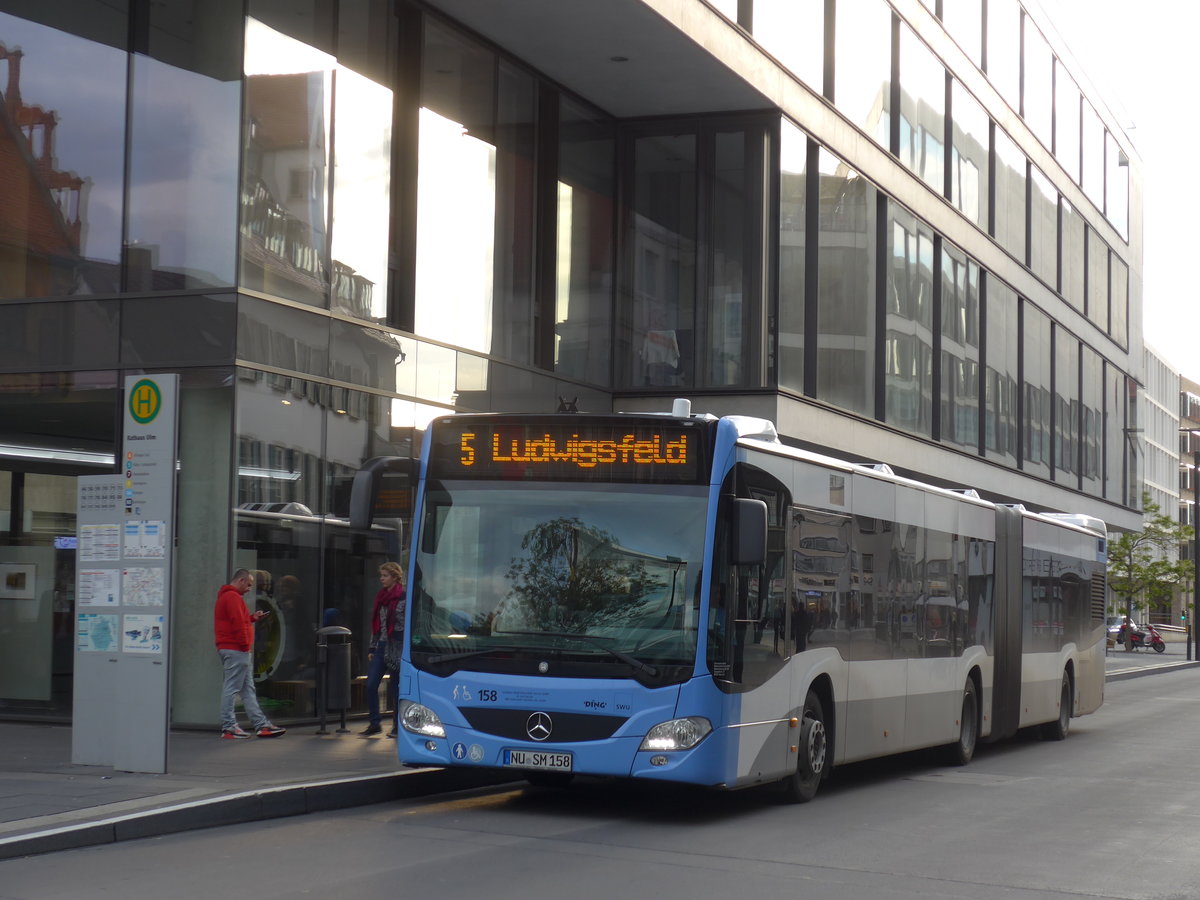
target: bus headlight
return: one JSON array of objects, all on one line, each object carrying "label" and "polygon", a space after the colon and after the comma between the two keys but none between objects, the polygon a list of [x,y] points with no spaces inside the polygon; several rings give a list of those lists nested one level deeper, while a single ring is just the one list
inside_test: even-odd
[{"label": "bus headlight", "polygon": [[691,749],[713,730],[709,719],[701,717],[686,717],[671,720],[658,724],[651,728],[642,742],[639,749],[645,751],[678,751]]},{"label": "bus headlight", "polygon": [[404,700],[400,702],[399,715],[400,722],[407,731],[424,736],[445,738],[446,734],[444,727],[440,719],[434,711],[423,705],[410,701]]}]

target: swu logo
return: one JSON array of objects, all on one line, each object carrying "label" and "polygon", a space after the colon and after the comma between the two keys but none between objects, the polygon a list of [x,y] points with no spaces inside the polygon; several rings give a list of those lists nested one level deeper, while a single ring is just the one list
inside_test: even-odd
[{"label": "swu logo", "polygon": [[590,700],[586,700],[584,703],[585,708],[601,710],[606,709],[607,705],[606,701]]}]

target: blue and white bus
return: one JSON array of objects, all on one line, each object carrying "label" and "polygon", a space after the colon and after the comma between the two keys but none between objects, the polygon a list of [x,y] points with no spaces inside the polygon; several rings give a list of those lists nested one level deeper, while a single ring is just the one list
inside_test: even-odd
[{"label": "blue and white bus", "polygon": [[1066,737],[1070,718],[1097,710],[1104,696],[1105,526],[1096,518],[1035,513],[895,476],[886,465],[857,465],[783,445],[767,420],[692,414],[684,400],[669,414],[452,415],[434,420],[426,432],[413,525],[406,638],[400,674],[399,759],[406,765],[504,768],[537,783],[564,783],[576,774],[677,782],[732,789],[779,781],[793,800],[809,801],[835,765],[921,748],[943,747],[952,763],[967,764],[979,741],[998,740],[1035,725],[1051,740]]}]

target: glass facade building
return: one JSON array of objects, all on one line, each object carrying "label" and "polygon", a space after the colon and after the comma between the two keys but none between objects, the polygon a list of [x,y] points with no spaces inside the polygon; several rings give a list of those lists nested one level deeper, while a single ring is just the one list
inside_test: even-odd
[{"label": "glass facade building", "polygon": [[699,412],[756,414],[777,421],[783,440],[1038,509],[1094,514],[1116,527],[1137,527],[1141,492],[1137,408],[1141,381],[1141,182],[1138,156],[1060,40],[1018,0],[963,0],[934,4],[881,0],[614,0],[586,5],[530,0],[519,7],[463,0],[65,0],[52,4],[0,0],[0,565],[36,566],[35,597],[0,605],[0,715],[70,720],[76,583],[73,537],[77,477],[117,471],[123,378],[170,371],[181,376],[171,701],[176,725],[213,725],[221,675],[210,634],[214,592],[239,565],[259,572],[256,604],[276,612],[255,649],[259,691],[280,721],[311,716],[315,629],[331,615],[354,632],[353,676],[365,675],[365,640],[379,563],[406,559],[407,493],[394,496],[396,527],[367,537],[346,526],[348,481],[367,458],[418,455],[425,424],[446,411],[659,410],[685,395]]}]

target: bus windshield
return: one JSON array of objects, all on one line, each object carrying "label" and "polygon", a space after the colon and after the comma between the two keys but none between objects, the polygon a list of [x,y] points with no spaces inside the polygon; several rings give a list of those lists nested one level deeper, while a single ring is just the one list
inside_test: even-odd
[{"label": "bus windshield", "polygon": [[418,667],[524,672],[531,661],[553,661],[555,675],[581,677],[635,677],[661,683],[690,673],[696,654],[699,588],[704,542],[706,490],[703,486],[672,486],[465,481],[430,482],[426,493],[412,583],[412,659]]}]

